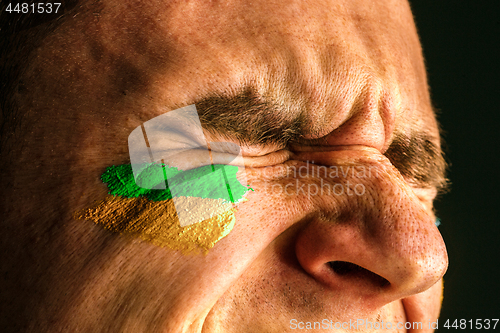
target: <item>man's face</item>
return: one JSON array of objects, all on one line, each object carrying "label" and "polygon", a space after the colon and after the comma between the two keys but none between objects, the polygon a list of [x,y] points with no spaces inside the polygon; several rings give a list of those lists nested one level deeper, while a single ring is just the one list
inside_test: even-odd
[{"label": "man's face", "polygon": [[[40,219],[34,228],[52,235],[40,252],[40,283],[46,290],[40,299],[63,311],[49,320],[41,311],[38,319],[62,327],[95,329],[104,326],[126,331],[203,332],[288,332],[314,321],[323,325],[360,320],[375,322],[422,322],[425,329],[438,316],[441,299],[441,278],[448,264],[444,243],[435,225],[432,203],[441,180],[439,134],[429,98],[421,50],[408,4],[400,1],[226,1],[221,2],[129,1],[86,4],[76,16],[67,19],[39,48],[22,78],[24,88],[16,97],[21,108],[27,112],[32,125],[23,134],[23,150],[17,165],[36,164],[30,174],[23,167],[14,172],[20,182],[11,200],[18,207],[25,207],[15,215],[23,220]],[[90,221],[76,220],[71,215],[106,197],[107,189],[99,177],[107,166],[129,163],[128,135],[144,122],[191,103],[201,112],[217,114],[206,132],[207,141],[231,141],[242,146],[248,184],[254,189],[237,208],[235,228],[205,254],[186,254],[111,232]],[[245,98],[274,106],[258,114],[246,139],[215,119],[237,119],[238,110],[217,102]],[[301,132],[280,141],[280,133]],[[354,327],[343,324],[346,332]]]}]

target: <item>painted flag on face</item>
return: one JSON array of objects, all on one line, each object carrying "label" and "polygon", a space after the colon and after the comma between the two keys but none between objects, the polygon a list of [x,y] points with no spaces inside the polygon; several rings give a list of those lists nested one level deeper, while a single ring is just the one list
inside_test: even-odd
[{"label": "painted flag on face", "polygon": [[[128,139],[129,150],[132,169],[135,181],[138,187],[153,190],[164,190],[170,194],[175,207],[179,222],[182,227],[203,221],[231,209],[234,203],[238,203],[248,191],[243,163],[238,166],[230,166],[230,162],[243,160],[239,146],[229,142],[207,142],[194,104],[185,107],[165,113],[146,122],[132,131]],[[215,164],[211,151],[217,152],[217,162],[221,164]]]}]

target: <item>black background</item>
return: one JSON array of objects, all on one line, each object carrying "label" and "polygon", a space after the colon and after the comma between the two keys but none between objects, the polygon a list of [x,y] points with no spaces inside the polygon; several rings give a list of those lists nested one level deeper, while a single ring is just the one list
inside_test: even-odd
[{"label": "black background", "polygon": [[[439,325],[442,330],[446,319],[471,319],[500,318],[500,231],[498,211],[500,207],[500,7],[500,1],[472,1],[412,0],[411,4],[423,47],[434,105],[440,112],[438,118],[444,130],[445,150],[451,165],[449,176],[452,183],[451,190],[436,202],[437,215],[442,219],[441,231],[447,245],[450,262],[445,278],[444,300]],[[499,322],[495,331],[500,329]]]}]

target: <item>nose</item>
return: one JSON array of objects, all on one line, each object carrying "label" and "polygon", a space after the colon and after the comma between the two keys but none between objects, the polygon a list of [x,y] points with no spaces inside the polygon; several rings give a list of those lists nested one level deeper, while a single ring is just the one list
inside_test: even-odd
[{"label": "nose", "polygon": [[[296,253],[301,266],[311,275],[329,288],[337,291],[346,302],[362,302],[365,308],[374,310],[396,300],[419,293],[433,286],[445,273],[448,263],[446,249],[442,238],[434,223],[435,219],[432,212],[422,203],[399,173],[383,155],[369,151],[340,150],[340,151],[298,153],[295,159],[313,161],[315,165],[308,164],[312,168],[318,168],[318,164],[329,167],[329,176],[335,170],[334,178],[322,179],[322,186],[328,183],[336,190],[331,193],[323,192],[314,199],[316,214],[298,235],[296,243]],[[324,173],[312,171],[314,175],[322,176]]]}]

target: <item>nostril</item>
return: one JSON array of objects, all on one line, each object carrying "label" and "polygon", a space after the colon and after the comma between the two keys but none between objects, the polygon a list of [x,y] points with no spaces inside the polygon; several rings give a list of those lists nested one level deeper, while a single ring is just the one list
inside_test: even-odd
[{"label": "nostril", "polygon": [[345,275],[355,273],[365,269],[355,264],[349,262],[339,261],[332,261],[334,262],[329,262],[329,263],[331,267],[335,272],[336,273],[340,275]]},{"label": "nostril", "polygon": [[340,261],[333,261],[328,263],[333,272],[341,276],[367,280],[371,282],[375,285],[381,287],[385,287],[390,285],[389,281],[381,276],[370,271],[360,266],[350,262]]}]

